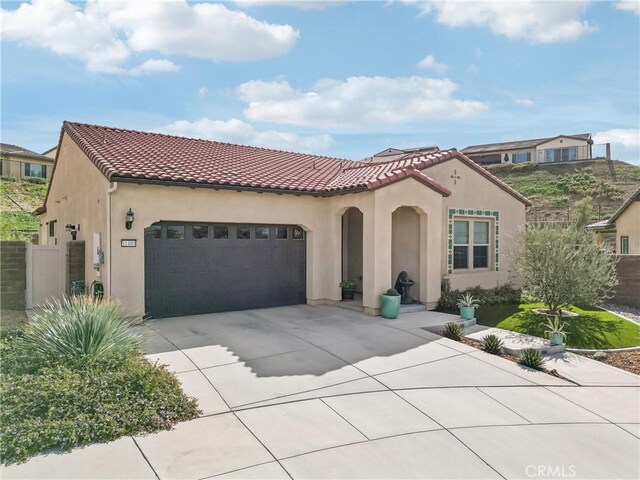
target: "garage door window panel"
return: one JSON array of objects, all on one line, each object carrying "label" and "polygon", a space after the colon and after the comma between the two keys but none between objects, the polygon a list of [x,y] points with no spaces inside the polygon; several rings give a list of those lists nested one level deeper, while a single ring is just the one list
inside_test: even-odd
[{"label": "garage door window panel", "polygon": [[213,228],[213,238],[217,240],[224,239],[228,239],[229,237],[229,227],[225,225],[214,225]]},{"label": "garage door window panel", "polygon": [[238,226],[236,230],[236,238],[242,240],[250,240],[251,238],[251,228],[248,226]]},{"label": "garage door window panel", "polygon": [[209,238],[209,226],[207,225],[193,225],[192,228],[192,238],[195,240],[205,240]]},{"label": "garage door window panel", "polygon": [[260,226],[262,227],[256,227],[255,232],[255,238],[258,240],[268,240],[269,238],[269,229],[268,227],[264,227]]},{"label": "garage door window panel", "polygon": [[152,225],[146,228],[145,227],[144,234],[145,238],[154,239],[160,239],[161,237],[161,232],[162,228],[161,225]]},{"label": "garage door window panel", "polygon": [[182,225],[167,225],[167,239],[178,240],[184,240],[185,236],[185,227]]}]

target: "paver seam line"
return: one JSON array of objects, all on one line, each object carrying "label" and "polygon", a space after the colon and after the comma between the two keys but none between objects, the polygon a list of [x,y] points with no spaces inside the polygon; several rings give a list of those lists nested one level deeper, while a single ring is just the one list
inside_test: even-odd
[{"label": "paver seam line", "polygon": [[526,427],[524,428],[533,427],[558,426],[587,425],[599,426],[608,425],[608,423],[602,422],[564,422],[542,423],[536,422],[538,423],[516,424],[506,424],[484,425],[461,426],[457,427],[450,427],[449,430],[461,430],[477,428],[481,428],[520,427]]},{"label": "paver seam line", "polygon": [[[634,437],[635,438],[640,439],[640,436],[637,435],[631,432],[624,428],[619,424],[614,424],[617,426]],[[632,423],[625,423],[628,425],[640,425],[640,424],[631,422]],[[620,422],[623,423],[625,422]]]},{"label": "paver seam line", "polygon": [[533,423],[533,422],[517,412],[497,399],[493,397],[483,390],[483,388],[492,388],[490,387],[473,387],[477,390],[489,398],[505,408],[509,410],[516,415],[524,420],[529,423]]},{"label": "paver seam line", "polygon": [[142,456],[151,469],[157,479],[160,479],[160,477],[151,463],[133,436],[129,437],[133,440],[134,444],[135,445]]},{"label": "paver seam line", "polygon": [[[538,384],[528,379],[524,376],[518,373],[515,373],[504,368],[482,359],[477,356],[472,356],[477,352],[482,352],[482,350],[476,349],[476,352],[470,352],[464,353],[467,355],[488,365],[492,366],[508,373],[510,373],[531,383],[535,385],[541,386],[541,384]],[[541,371],[535,371],[535,370],[529,373],[534,373],[538,372],[547,375],[551,376],[545,372]],[[569,380],[570,382],[575,383],[574,381]],[[504,361],[509,361],[508,359]]]},{"label": "paver seam line", "polygon": [[[274,404],[266,405],[255,405],[255,404],[282,399],[296,395],[314,392],[315,391],[347,384],[366,379],[368,377],[360,377],[355,379],[307,390],[285,395],[278,396],[266,399],[239,405],[232,408],[236,410],[246,410],[252,408],[260,408],[273,405]],[[297,399],[281,402],[282,404],[289,403],[293,403],[301,401],[309,400],[312,398],[305,398],[303,399]],[[324,397],[348,395],[356,393],[368,393],[366,392],[349,392],[349,393],[326,395]],[[372,390],[368,392],[386,391],[390,389],[389,388],[381,384],[383,390]],[[323,397],[315,397],[319,399]]]},{"label": "paver seam line", "polygon": [[356,430],[368,440],[372,439],[354,425],[346,418],[337,411],[323,400],[322,398],[318,398],[318,400],[328,407],[331,410],[335,413],[347,423]]},{"label": "paver seam line", "polygon": [[[271,451],[260,439],[242,420],[236,413],[237,412],[232,412],[237,419],[263,447],[273,458],[287,474],[289,478],[293,479],[292,475],[288,471],[280,461]],[[254,464],[250,466],[255,466]],[[244,468],[249,468],[248,466]]]},{"label": "paver seam line", "polygon": [[[290,478],[294,478],[290,474],[279,461],[275,456],[254,433],[251,429],[249,429],[233,410],[229,404],[226,400],[220,393],[210,380],[202,371],[199,367],[197,369],[223,401],[231,413],[244,427],[263,447],[281,467],[287,474]],[[251,465],[244,468],[248,468],[256,465]],[[178,348],[178,347],[167,339],[171,343]]]},{"label": "paver seam line", "polygon": [[[548,391],[562,398],[587,411],[603,419],[607,423],[614,425],[621,430],[631,435],[635,438],[638,438],[630,432],[623,428],[621,426],[605,417],[587,408],[568,398],[564,397],[558,393],[552,390],[551,390],[547,386],[543,387]],[[585,387],[578,386],[577,388],[583,388]],[[618,386],[613,388],[619,388]]]},{"label": "paver seam line", "polygon": [[450,435],[456,440],[460,443],[475,456],[479,459],[484,463],[497,474],[504,479],[505,477],[501,474],[483,458],[477,453],[473,450],[461,440],[450,432],[448,428],[434,418],[433,418],[406,399],[400,395],[394,389],[390,390],[398,397],[403,401],[424,415],[442,428],[446,432]]},{"label": "paver seam line", "polygon": [[[267,461],[269,462],[264,462],[247,467],[244,467],[237,469],[226,471],[222,473],[216,474],[211,476],[203,477],[202,477],[197,480],[205,480],[212,479],[225,475],[232,473],[238,472],[252,468],[270,464],[275,462],[271,461]],[[285,471],[289,477],[290,478],[292,478],[286,470]]]}]

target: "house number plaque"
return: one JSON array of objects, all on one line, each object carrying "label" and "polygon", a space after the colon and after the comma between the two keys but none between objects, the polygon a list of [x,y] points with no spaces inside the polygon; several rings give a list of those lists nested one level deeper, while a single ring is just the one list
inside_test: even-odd
[{"label": "house number plaque", "polygon": [[121,239],[121,247],[136,247],[137,241],[136,239]]}]

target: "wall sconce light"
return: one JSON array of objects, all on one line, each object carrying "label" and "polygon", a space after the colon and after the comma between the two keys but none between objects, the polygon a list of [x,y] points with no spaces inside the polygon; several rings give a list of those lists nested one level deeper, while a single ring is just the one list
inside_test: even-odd
[{"label": "wall sconce light", "polygon": [[80,229],[80,225],[78,224],[69,224],[65,225],[65,230],[69,232],[70,232],[73,241],[77,240],[76,239],[77,234]]},{"label": "wall sconce light", "polygon": [[134,214],[130,207],[128,211],[126,214],[126,220],[125,225],[127,230],[129,230],[133,227],[132,226],[134,219]]}]

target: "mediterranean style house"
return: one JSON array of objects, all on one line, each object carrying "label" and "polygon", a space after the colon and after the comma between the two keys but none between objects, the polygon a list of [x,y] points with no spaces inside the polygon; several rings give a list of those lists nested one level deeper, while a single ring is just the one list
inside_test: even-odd
[{"label": "mediterranean style house", "polygon": [[2,143],[0,146],[0,176],[11,176],[18,179],[31,178],[36,178],[49,179],[52,171],[55,157],[37,153],[19,146]]},{"label": "mediterranean style house", "polygon": [[531,202],[457,150],[409,154],[386,161],[362,162],[78,123],[63,123],[53,176],[41,214],[41,242],[63,245],[73,239],[85,243],[85,283],[100,281],[107,297],[118,298],[127,306],[154,318],[302,303],[335,304],[341,300],[340,280],[355,279],[362,294],[363,310],[372,315],[379,314],[379,295],[392,287],[401,270],[416,282],[411,295],[430,309],[438,303],[443,279],[447,278],[453,288],[493,287],[514,281],[508,254],[514,238],[525,223],[525,210]]},{"label": "mediterranean style house", "polygon": [[619,255],[640,255],[640,186],[628,197],[609,219],[597,222],[592,224],[587,227],[596,233],[597,241],[602,244],[609,238],[615,237],[614,251]]},{"label": "mediterranean style house", "polygon": [[524,162],[553,163],[592,159],[592,149],[593,141],[589,133],[573,135],[560,135],[553,137],[499,143],[468,146],[461,151],[478,164],[520,163]]}]

